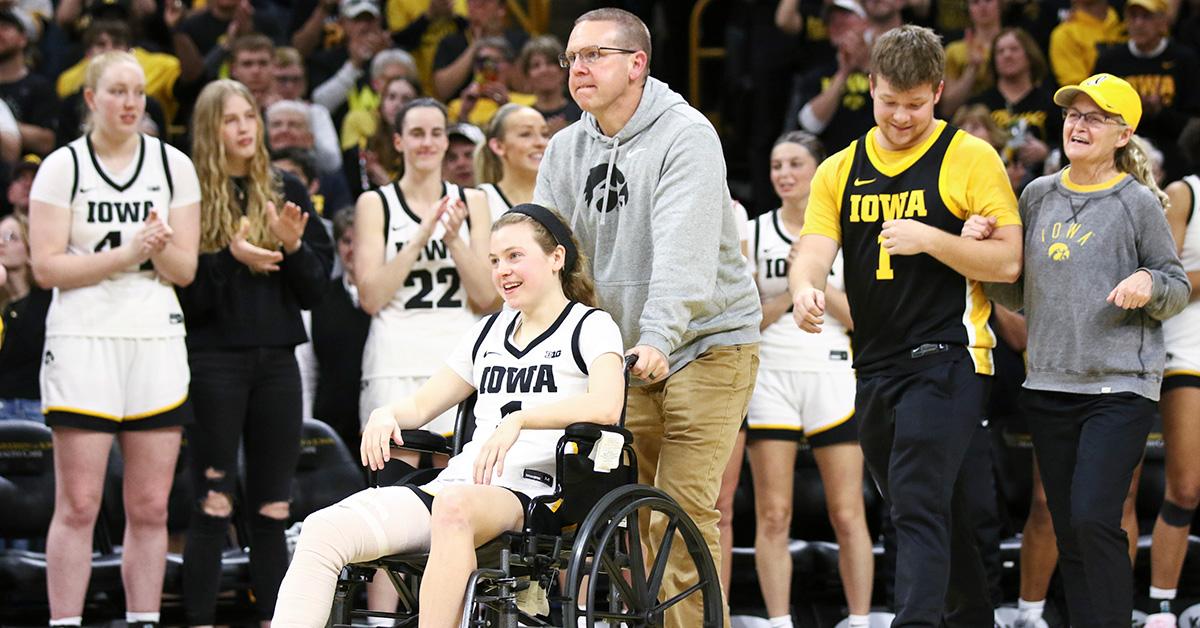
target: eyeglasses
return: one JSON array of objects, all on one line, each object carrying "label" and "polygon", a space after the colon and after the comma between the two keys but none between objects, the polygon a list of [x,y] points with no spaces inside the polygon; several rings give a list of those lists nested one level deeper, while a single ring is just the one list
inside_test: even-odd
[{"label": "eyeglasses", "polygon": [[577,59],[581,59],[585,66],[591,66],[597,62],[608,53],[615,54],[633,54],[639,51],[614,47],[600,46],[590,46],[581,49],[577,52],[567,52],[563,53],[558,56],[559,63],[562,68],[568,69],[572,67]]},{"label": "eyeglasses", "polygon": [[1119,118],[1099,112],[1090,112],[1084,113],[1072,108],[1067,108],[1062,111],[1064,121],[1071,124],[1084,124],[1090,127],[1096,127],[1107,124],[1123,124]]}]

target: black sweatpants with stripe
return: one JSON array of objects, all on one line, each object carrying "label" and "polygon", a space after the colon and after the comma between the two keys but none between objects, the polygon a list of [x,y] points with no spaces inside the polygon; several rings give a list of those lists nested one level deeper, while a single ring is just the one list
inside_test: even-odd
[{"label": "black sweatpants with stripe", "polygon": [[892,626],[953,627],[986,627],[992,625],[992,610],[986,573],[979,553],[965,482],[961,481],[964,459],[981,423],[991,377],[976,375],[973,362],[959,347],[954,352],[919,359],[899,373],[888,371],[858,375],[856,411],[860,421],[860,441],[868,466],[888,505],[896,533],[895,618]]}]

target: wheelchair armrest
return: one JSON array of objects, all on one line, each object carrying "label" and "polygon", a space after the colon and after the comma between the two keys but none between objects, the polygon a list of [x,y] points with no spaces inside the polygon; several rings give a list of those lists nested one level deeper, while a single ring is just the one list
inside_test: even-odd
[{"label": "wheelchair armrest", "polygon": [[449,455],[452,453],[450,441],[442,435],[424,430],[402,430],[402,438],[405,443],[398,448],[416,451]]},{"label": "wheelchair armrest", "polygon": [[628,445],[632,443],[633,437],[631,433],[623,427],[615,425],[608,425],[586,422],[577,422],[567,427],[565,433],[570,438],[590,442],[594,442],[600,439],[602,434],[606,432],[620,434],[623,438],[623,445]]}]

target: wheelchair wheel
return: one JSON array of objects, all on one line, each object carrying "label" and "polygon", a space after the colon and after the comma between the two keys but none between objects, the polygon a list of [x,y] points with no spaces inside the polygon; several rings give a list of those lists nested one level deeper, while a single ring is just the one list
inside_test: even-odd
[{"label": "wheelchair wheel", "polygon": [[[567,588],[563,611],[565,627],[574,628],[581,617],[589,627],[603,620],[610,626],[631,628],[663,626],[665,613],[684,600],[702,596],[703,626],[717,628],[723,625],[722,593],[718,575],[707,545],[697,526],[676,502],[661,490],[643,485],[626,485],[608,494],[598,502],[578,529],[567,570]],[[681,543],[690,557],[698,575],[697,581],[666,599],[663,584],[671,549]],[[652,521],[664,532],[652,552],[642,546],[643,534],[639,524]],[[580,599],[586,604],[582,611],[577,607]]]}]

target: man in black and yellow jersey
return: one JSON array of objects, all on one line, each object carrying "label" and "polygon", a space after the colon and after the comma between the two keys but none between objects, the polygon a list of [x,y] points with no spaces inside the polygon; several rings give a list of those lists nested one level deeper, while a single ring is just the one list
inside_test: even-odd
[{"label": "man in black and yellow jersey", "polygon": [[[999,156],[989,145],[932,117],[943,88],[944,52],[937,35],[927,28],[904,26],[882,35],[872,50],[870,83],[876,127],[821,164],[814,177],[799,252],[790,272],[796,322],[806,331],[819,334],[825,313],[824,286],[839,247],[843,249],[845,286],[855,326],[852,342],[858,378],[856,412],[860,425],[860,440],[868,466],[889,504],[897,535],[895,598],[897,616],[893,626],[991,626],[992,616],[985,573],[976,547],[960,476],[967,447],[983,417],[996,337],[986,323],[991,309],[978,281],[1012,282],[1019,276],[1022,244],[1017,205]],[[994,225],[993,240],[972,242],[958,236],[965,219],[973,215],[986,216]]]}]

